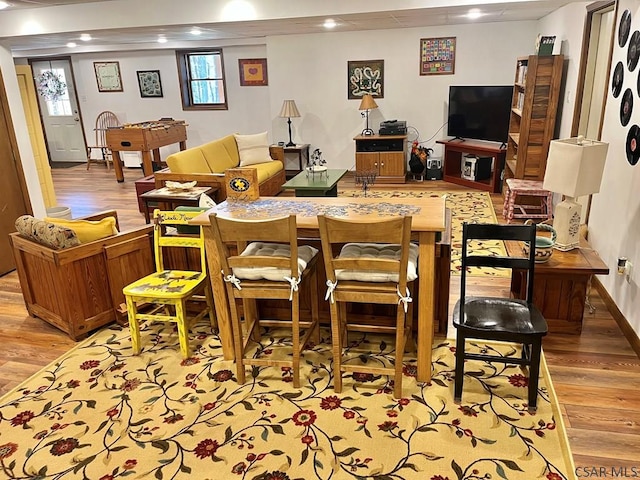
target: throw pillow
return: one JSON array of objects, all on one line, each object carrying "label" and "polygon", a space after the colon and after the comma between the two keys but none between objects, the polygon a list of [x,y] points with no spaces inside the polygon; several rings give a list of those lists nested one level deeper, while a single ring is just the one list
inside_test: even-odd
[{"label": "throw pillow", "polygon": [[98,221],[80,220],[68,220],[57,218],[51,218],[47,217],[45,220],[54,224],[71,229],[75,232],[81,243],[86,243],[115,235],[119,233],[116,227],[116,219],[113,217],[106,217]]},{"label": "throw pillow", "polygon": [[235,139],[237,144],[240,161],[239,167],[241,167],[268,162],[272,160],[269,154],[269,144],[266,131],[262,133],[249,135],[244,135],[234,134]]},{"label": "throw pillow", "polygon": [[29,215],[25,215],[18,218],[15,223],[16,230],[22,235],[38,243],[54,249],[62,249],[77,246],[80,242],[74,231],[68,228],[55,225],[52,223],[37,219]]}]

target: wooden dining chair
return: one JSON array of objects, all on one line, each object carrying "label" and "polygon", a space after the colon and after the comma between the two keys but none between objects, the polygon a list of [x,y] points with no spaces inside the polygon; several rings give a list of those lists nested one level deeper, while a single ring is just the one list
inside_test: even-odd
[{"label": "wooden dining chair", "polygon": [[[210,214],[210,222],[220,259],[231,316],[238,383],[243,384],[245,380],[245,365],[288,367],[292,369],[294,387],[300,387],[300,368],[301,354],[313,334],[316,344],[320,341],[317,291],[317,249],[308,245],[298,245],[296,217],[292,215],[276,219],[253,221],[241,221],[226,219]],[[292,350],[290,359],[262,358],[251,348],[261,337],[261,327],[285,327],[292,329]],[[272,320],[260,319],[256,299],[281,299],[290,301],[291,315],[288,320]],[[311,321],[303,321],[300,317],[300,304],[301,290],[308,290],[310,294]],[[241,300],[244,324],[238,307],[237,300]]]},{"label": "wooden dining chair", "polygon": [[[196,234],[180,234],[177,228],[186,226],[192,218],[201,213],[197,211],[162,211],[155,209],[154,214],[154,246],[156,271],[130,284],[123,288],[126,304],[134,354],[138,354],[141,350],[140,321],[157,321],[172,322],[177,324],[180,347],[183,359],[189,358],[191,354],[188,335],[189,326],[208,315],[212,327],[216,327],[212,295],[205,257],[204,237],[201,227]],[[171,270],[165,268],[165,257],[169,255],[169,249],[199,250],[199,270]],[[199,302],[204,305],[194,317],[189,317],[187,311],[187,302]],[[143,305],[145,310],[139,310]]]},{"label": "wooden dining chair", "polygon": [[[357,222],[319,215],[318,219],[328,287],[327,296],[330,304],[333,356],[334,390],[338,393],[342,391],[342,372],[360,372],[378,375],[392,375],[394,380],[394,398],[402,397],[403,362],[405,346],[411,335],[412,319],[411,289],[417,276],[418,246],[410,243],[412,218],[408,216],[369,222]],[[394,336],[394,365],[388,366],[377,362],[367,353],[350,354],[345,348],[348,331],[354,331],[390,334]],[[370,325],[348,321],[346,307],[348,302],[397,305],[396,320],[392,326]],[[367,357],[367,363],[356,361]]]},{"label": "wooden dining chair", "polygon": [[[454,399],[459,403],[462,397],[464,376],[464,363],[468,359],[525,366],[529,367],[528,392],[528,410],[535,411],[537,406],[538,380],[542,341],[548,330],[547,323],[541,312],[533,303],[536,228],[535,224],[527,225],[471,224],[463,223],[461,286],[460,298],[455,305],[453,316],[453,324],[457,333]],[[487,267],[515,269],[526,273],[527,290],[525,300],[499,296],[471,296],[467,294],[468,267]],[[530,246],[528,256],[493,256],[480,250],[474,251],[471,242],[493,240],[527,242]],[[471,353],[466,350],[467,339],[473,339],[520,344],[522,349],[520,358],[512,356],[502,356],[478,353]]]},{"label": "wooden dining chair", "polygon": [[[90,167],[91,163],[105,163],[108,169],[110,169],[110,162],[112,162],[112,151],[107,147],[106,133],[109,128],[117,127],[121,125],[116,115],[110,111],[103,111],[97,116],[94,129],[95,135],[95,141],[93,145],[87,146],[87,171]],[[98,151],[101,157],[97,159],[92,158],[92,154],[94,150]]]}]

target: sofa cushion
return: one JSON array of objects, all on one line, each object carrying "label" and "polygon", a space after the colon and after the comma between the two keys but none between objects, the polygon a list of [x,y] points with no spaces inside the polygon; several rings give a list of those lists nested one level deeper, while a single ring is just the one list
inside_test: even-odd
[{"label": "sofa cushion", "polygon": [[59,226],[52,223],[37,219],[30,215],[23,215],[16,220],[15,225],[17,231],[22,235],[38,243],[54,249],[62,249],[77,246],[80,242],[75,232],[68,228]]},{"label": "sofa cushion", "polygon": [[116,218],[109,216],[98,221],[80,220],[67,220],[59,218],[54,218],[46,217],[45,221],[73,230],[81,243],[86,243],[115,235],[119,233],[116,227]]},{"label": "sofa cushion", "polygon": [[244,135],[234,134],[237,145],[240,161],[240,167],[248,166],[268,162],[272,160],[269,153],[269,144],[267,135],[267,131],[258,134]]},{"label": "sofa cushion", "polygon": [[260,184],[275,175],[284,168],[283,163],[274,159],[273,161],[253,165],[249,168],[255,168],[257,171],[258,183]]},{"label": "sofa cushion", "polygon": [[234,135],[228,135],[219,139],[202,145],[198,147],[201,151],[211,173],[222,173],[229,168],[234,168],[238,166],[239,162],[239,156]]},{"label": "sofa cushion", "polygon": [[166,159],[167,166],[168,166],[172,173],[212,173],[202,150],[196,147],[197,148],[191,148],[169,155]]}]

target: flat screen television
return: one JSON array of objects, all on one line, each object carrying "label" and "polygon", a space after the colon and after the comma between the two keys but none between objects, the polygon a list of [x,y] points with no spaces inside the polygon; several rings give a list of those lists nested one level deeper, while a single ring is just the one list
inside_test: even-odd
[{"label": "flat screen television", "polygon": [[448,116],[448,128],[446,133],[450,136],[465,139],[474,139],[507,143],[513,87],[509,86],[450,86],[449,91]]}]

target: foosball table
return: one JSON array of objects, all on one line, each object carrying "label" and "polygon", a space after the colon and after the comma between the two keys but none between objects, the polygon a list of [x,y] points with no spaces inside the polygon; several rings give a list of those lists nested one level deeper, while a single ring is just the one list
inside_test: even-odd
[{"label": "foosball table", "polygon": [[107,146],[111,150],[113,157],[113,163],[117,181],[122,183],[124,179],[122,164],[119,151],[140,151],[142,155],[142,167],[145,176],[153,174],[153,163],[161,167],[161,160],[159,151],[160,147],[179,142],[180,150],[186,150],[186,122],[181,120],[157,120],[123,125],[118,127],[108,129],[106,133]]}]

